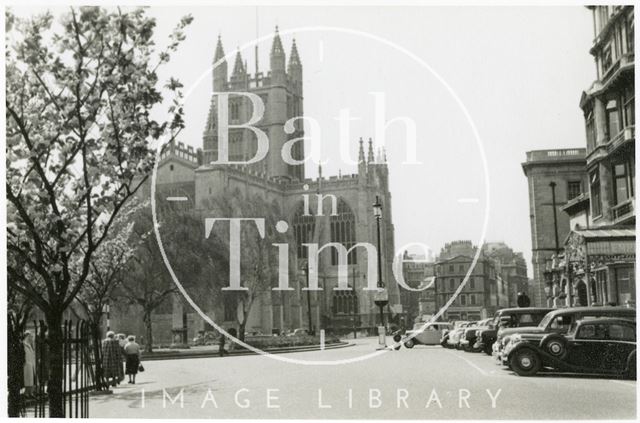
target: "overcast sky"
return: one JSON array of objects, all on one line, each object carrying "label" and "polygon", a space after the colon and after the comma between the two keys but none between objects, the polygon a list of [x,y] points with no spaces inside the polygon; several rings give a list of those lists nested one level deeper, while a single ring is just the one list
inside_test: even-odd
[{"label": "overcast sky", "polygon": [[[358,137],[374,137],[374,98],[371,92],[385,92],[387,119],[403,115],[416,122],[419,165],[405,165],[406,132],[401,124],[389,125],[387,141],[396,247],[412,242],[426,243],[436,254],[446,242],[459,239],[480,240],[485,216],[487,189],[481,151],[485,153],[490,189],[489,216],[486,241],[503,241],[525,254],[531,275],[531,241],[526,180],[521,167],[527,150],[585,146],[583,118],[578,104],[581,93],[595,79],[595,65],[588,51],[593,38],[591,12],[583,7],[377,7],[250,7],[152,7],[149,12],[158,19],[157,35],[160,46],[181,15],[191,13],[195,19],[187,31],[187,38],[162,75],[178,77],[188,89],[197,84],[187,100],[184,142],[200,148],[212,86],[210,72],[217,36],[221,33],[226,53],[272,32],[276,24],[280,27],[288,61],[292,39],[295,35],[304,69],[304,113],[320,122],[323,158],[330,160],[323,168],[323,176],[354,172],[356,167],[341,160],[339,153],[339,130],[335,118],[344,107],[361,120],[352,121],[350,149],[355,158]],[[271,40],[259,44],[260,70],[267,73]],[[482,143],[478,143],[468,119],[448,88],[457,94],[476,126]],[[252,71],[255,66],[252,46],[241,53]],[[406,54],[403,49],[423,60],[441,79]],[[333,27],[373,35],[369,36],[317,27]],[[309,178],[318,175],[314,165],[306,167]]]}]

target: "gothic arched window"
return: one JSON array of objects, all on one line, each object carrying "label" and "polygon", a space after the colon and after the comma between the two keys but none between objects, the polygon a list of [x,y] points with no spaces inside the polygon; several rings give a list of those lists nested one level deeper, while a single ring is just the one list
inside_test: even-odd
[{"label": "gothic arched window", "polygon": [[[330,217],[330,228],[331,242],[340,243],[346,248],[349,249],[356,244],[355,227],[356,223],[355,216],[346,202],[342,199],[340,199],[337,208],[337,214]],[[348,254],[348,264],[357,264],[357,257],[355,249]],[[338,265],[338,252],[334,247],[331,251],[331,261],[332,265]]]},{"label": "gothic arched window", "polygon": [[315,228],[315,216],[311,215],[304,215],[304,205],[301,203],[295,213],[293,219],[293,226],[297,249],[297,257],[301,259],[308,259],[308,250],[303,244],[312,242]]},{"label": "gothic arched window", "polygon": [[357,297],[355,292],[352,288],[351,290],[343,290],[335,291],[333,295],[332,310],[334,315],[341,314],[358,314],[358,302]]}]

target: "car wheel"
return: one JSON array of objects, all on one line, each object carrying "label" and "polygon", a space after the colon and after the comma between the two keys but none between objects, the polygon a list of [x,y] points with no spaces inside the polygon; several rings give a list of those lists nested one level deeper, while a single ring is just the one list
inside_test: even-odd
[{"label": "car wheel", "polygon": [[536,374],[541,367],[541,361],[537,353],[533,350],[529,348],[522,348],[513,353],[509,361],[510,368],[517,374],[520,376],[532,376]]},{"label": "car wheel", "polygon": [[488,355],[491,356],[492,354],[492,345],[485,345],[483,349],[483,350],[487,356]]},{"label": "car wheel", "polygon": [[554,357],[561,360],[565,358],[568,352],[567,347],[566,339],[564,336],[556,334],[551,334],[542,339],[541,344],[541,348],[548,353]]},{"label": "car wheel", "polygon": [[410,349],[414,347],[415,343],[413,339],[406,340],[404,344],[406,348]]}]

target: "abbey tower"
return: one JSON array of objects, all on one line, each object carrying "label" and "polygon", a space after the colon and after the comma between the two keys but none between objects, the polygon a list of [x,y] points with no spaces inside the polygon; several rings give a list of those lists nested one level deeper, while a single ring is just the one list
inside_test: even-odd
[{"label": "abbey tower", "polygon": [[[292,41],[288,63],[281,38],[276,29],[270,53],[270,69],[268,73],[258,72],[250,74],[240,52],[236,53],[232,71],[229,76],[222,40],[218,37],[213,63],[218,64],[213,71],[213,92],[200,150],[177,142],[165,150],[158,165],[157,191],[170,195],[188,197],[188,205],[205,216],[212,199],[224,192],[248,197],[259,195],[274,205],[291,228],[297,245],[289,246],[294,256],[292,268],[299,269],[307,254],[300,244],[312,242],[321,246],[330,242],[340,243],[348,248],[359,242],[377,243],[376,224],[372,207],[378,195],[383,206],[383,215],[381,221],[382,278],[389,293],[389,305],[385,310],[387,322],[399,323],[404,316],[400,307],[399,290],[391,271],[395,249],[388,165],[383,151],[376,152],[371,139],[366,142],[360,139],[357,173],[325,177],[320,167],[318,178],[306,178],[304,165],[293,166],[283,161],[280,154],[283,145],[289,140],[304,136],[302,121],[297,119],[293,133],[285,134],[284,125],[289,118],[303,115],[303,67],[295,41]],[[309,309],[314,330],[323,329],[328,333],[345,333],[355,329],[374,333],[379,321],[379,309],[374,305],[372,291],[363,291],[367,284],[367,256],[362,247],[348,257],[348,276],[350,291],[335,291],[338,281],[338,270],[336,254],[321,253],[318,272],[321,291],[312,292],[307,299],[306,280],[301,271],[290,280],[291,291],[265,291],[251,310],[246,327],[247,331],[269,334],[308,326]],[[251,93],[259,95],[266,107],[263,119],[255,125],[269,135],[270,149],[265,159],[251,165],[227,165],[214,163],[218,157],[218,100],[215,94],[222,92]],[[156,317],[158,343],[162,339],[178,345],[210,327],[176,295],[172,306]],[[229,129],[229,161],[245,160],[255,155],[256,141],[254,133],[247,129]],[[230,94],[228,108],[230,125],[247,122],[251,116],[252,104],[246,96]],[[303,194],[309,194],[311,212],[317,208],[316,194],[335,196],[337,205],[336,215],[303,216]],[[236,326],[236,311],[223,301],[215,301],[208,305],[207,314],[217,323],[228,329]],[[296,142],[292,151],[293,158],[304,157],[303,142]],[[133,322],[121,322],[126,326]]]}]

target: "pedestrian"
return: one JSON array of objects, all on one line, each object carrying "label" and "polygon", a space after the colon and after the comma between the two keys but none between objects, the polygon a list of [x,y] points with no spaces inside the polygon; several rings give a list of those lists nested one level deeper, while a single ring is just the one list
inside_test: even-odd
[{"label": "pedestrian", "polygon": [[33,336],[30,331],[26,331],[23,337],[23,344],[25,353],[25,357],[23,369],[24,377],[25,397],[33,398],[36,384],[36,356],[33,344]]},{"label": "pedestrian", "polygon": [[122,349],[113,331],[108,331],[106,337],[102,342],[102,356],[104,376],[107,381],[107,384],[115,387],[121,381],[120,376],[122,372]]},{"label": "pedestrian", "polygon": [[126,373],[129,377],[128,383],[135,384],[135,380],[140,364],[141,353],[141,349],[139,345],[135,341],[135,336],[129,334],[128,341],[124,348],[126,363]]},{"label": "pedestrian", "polygon": [[120,374],[119,375],[119,380],[122,381],[124,380],[125,370],[125,353],[124,348],[127,343],[127,338],[125,334],[124,333],[120,333],[116,335],[121,349],[122,357],[122,361],[120,366],[119,367]]}]

